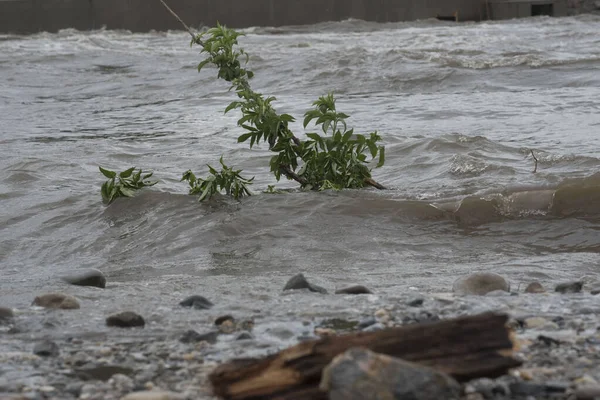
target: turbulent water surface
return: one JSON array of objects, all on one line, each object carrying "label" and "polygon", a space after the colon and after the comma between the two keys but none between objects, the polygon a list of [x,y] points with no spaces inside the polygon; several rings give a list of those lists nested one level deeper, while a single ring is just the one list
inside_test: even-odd
[{"label": "turbulent water surface", "polygon": [[[301,116],[318,96],[333,90],[338,96],[338,109],[351,115],[350,124],[361,132],[379,131],[387,147],[387,162],[373,177],[391,189],[312,193],[261,194],[274,180],[268,170],[269,151],[235,143],[240,131],[235,113],[222,114],[232,97],[225,82],[216,80],[215,70],[195,71],[201,57],[184,32],[136,34],[119,31],[41,33],[33,36],[0,35],[0,199],[0,305],[24,308],[38,292],[71,290],[57,278],[65,273],[90,266],[106,272],[110,284],[104,292],[84,288],[76,294],[103,311],[86,322],[102,330],[102,315],[128,307],[148,313],[172,305],[188,294],[204,294],[226,310],[236,306],[267,313],[275,304],[284,303],[283,312],[306,311],[316,299],[294,300],[279,294],[287,278],[300,271],[329,290],[360,282],[381,293],[395,293],[412,287],[422,291],[448,291],[457,275],[477,270],[495,270],[517,284],[536,279],[548,284],[598,273],[600,245],[600,17],[585,15],[559,19],[539,18],[497,22],[451,24],[434,21],[392,24],[349,21],[302,27],[248,29],[240,43],[249,52],[256,90],[277,96],[276,109],[296,116],[295,132],[302,137]],[[188,168],[203,174],[207,163],[215,165],[222,153],[226,161],[255,177],[255,195],[238,203],[221,197],[200,205],[179,179]],[[133,166],[154,170],[160,184],[135,198],[102,206],[98,166],[121,170]],[[343,300],[331,297],[322,304],[343,309]],[[292,182],[279,182],[277,187],[294,188]],[[535,174],[531,149],[539,161]]]}]

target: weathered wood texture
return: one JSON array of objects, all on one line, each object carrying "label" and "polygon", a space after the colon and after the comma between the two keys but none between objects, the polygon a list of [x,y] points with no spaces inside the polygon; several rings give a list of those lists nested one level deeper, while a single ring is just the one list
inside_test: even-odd
[{"label": "weathered wood texture", "polygon": [[326,399],[326,394],[318,390],[322,369],[337,355],[353,347],[364,347],[377,352],[435,368],[450,375],[461,382],[480,377],[495,377],[505,374],[510,368],[519,366],[520,362],[512,357],[513,345],[509,330],[506,326],[507,316],[487,313],[430,323],[418,324],[372,332],[364,332],[328,337],[319,340],[304,342],[262,359],[251,359],[235,360],[217,367],[210,376],[214,394],[222,398],[234,400],[263,399],[307,400]]}]

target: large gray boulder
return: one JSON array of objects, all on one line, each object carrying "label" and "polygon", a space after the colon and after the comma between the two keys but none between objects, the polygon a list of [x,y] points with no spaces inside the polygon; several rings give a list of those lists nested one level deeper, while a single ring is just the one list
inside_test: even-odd
[{"label": "large gray boulder", "polygon": [[385,355],[376,353],[364,348],[352,348],[334,358],[330,364],[323,370],[320,388],[328,392],[329,400],[377,400],[381,399],[398,400],[423,400],[440,399],[451,400],[458,399],[460,394],[460,385],[452,378],[447,375],[430,368]]}]

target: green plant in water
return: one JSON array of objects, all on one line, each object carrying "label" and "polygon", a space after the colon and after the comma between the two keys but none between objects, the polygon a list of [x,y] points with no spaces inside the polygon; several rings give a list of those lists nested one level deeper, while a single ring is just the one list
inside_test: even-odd
[{"label": "green plant in water", "polygon": [[133,197],[136,191],[142,188],[155,185],[158,181],[151,181],[147,180],[154,174],[151,172],[144,174],[142,169],[137,170],[133,167],[119,173],[99,167],[100,172],[108,179],[101,187],[101,193],[104,204],[111,204],[116,198],[123,197]]},{"label": "green plant in water", "polygon": [[[242,34],[219,24],[203,33],[195,35],[184,22],[161,0],[167,9],[181,22],[192,37],[191,45],[202,46],[201,54],[206,53],[207,57],[198,64],[198,72],[208,65],[213,65],[218,69],[217,77],[230,83],[238,98],[226,107],[225,113],[239,108],[242,117],[236,123],[246,131],[237,138],[238,143],[249,142],[250,149],[262,141],[267,143],[271,152],[275,153],[270,160],[270,169],[278,182],[283,176],[300,184],[301,188],[308,190],[319,190],[353,188],[360,188],[367,185],[382,189],[386,189],[371,178],[370,164],[376,160],[376,168],[383,166],[385,161],[385,147],[378,144],[382,139],[376,131],[366,135],[356,134],[347,125],[348,115],[337,111],[333,93],[320,97],[304,115],[304,129],[313,121],[322,133],[312,132],[306,133],[308,140],[302,141],[289,129],[289,124],[296,120],[290,114],[278,114],[272,104],[277,99],[271,96],[267,97],[251,89],[249,82],[255,73],[245,68],[250,56],[242,49],[238,49],[238,39]],[[223,169],[219,172],[209,165],[209,177],[198,179],[190,169],[184,173],[180,181],[188,181],[190,194],[199,195],[199,200],[203,201],[222,191],[236,199],[252,194],[248,188],[254,179],[242,178],[241,172],[225,165],[221,156],[220,162]],[[116,173],[101,168],[102,173],[110,179],[102,187],[102,195],[105,202],[110,204],[116,197],[131,196],[138,188],[154,185],[144,183],[145,177],[140,181],[141,169],[135,182],[131,178],[134,169],[121,172],[116,183]],[[270,184],[266,193],[278,193]]]},{"label": "green plant in water", "polygon": [[353,129],[348,129],[346,120],[350,116],[337,111],[333,94],[323,96],[313,103],[314,108],[304,114],[304,129],[314,120],[316,125],[320,127],[323,134],[313,132],[305,134],[309,140],[301,141],[289,128],[289,123],[296,121],[290,114],[278,114],[272,104],[276,97],[266,97],[252,90],[248,81],[255,75],[243,66],[248,62],[249,56],[243,49],[237,49],[238,39],[242,34],[218,24],[217,26],[197,35],[192,34],[191,45],[196,44],[202,47],[201,54],[206,53],[207,57],[197,65],[199,71],[210,63],[218,69],[217,77],[231,83],[231,89],[236,92],[238,100],[232,102],[225,108],[225,113],[239,108],[242,116],[236,123],[247,132],[238,137],[238,142],[249,142],[250,148],[262,141],[268,143],[270,150],[276,154],[270,159],[270,170],[279,182],[282,175],[299,183],[302,188],[315,190],[357,188],[369,185],[382,189],[383,187],[372,179],[369,165],[372,161],[377,160],[376,168],[383,166],[385,159],[385,147],[377,144],[382,138],[375,132],[366,135],[354,134]]},{"label": "green plant in water", "polygon": [[224,164],[222,156],[220,162],[222,169],[220,172],[208,165],[210,175],[206,178],[199,178],[195,176],[193,172],[189,170],[183,174],[181,181],[187,181],[190,187],[189,194],[194,195],[200,194],[199,201],[203,201],[218,192],[224,191],[227,195],[231,196],[236,200],[244,196],[250,196],[252,192],[248,189],[248,185],[252,184],[254,177],[249,179],[240,176],[241,170],[236,170]]}]

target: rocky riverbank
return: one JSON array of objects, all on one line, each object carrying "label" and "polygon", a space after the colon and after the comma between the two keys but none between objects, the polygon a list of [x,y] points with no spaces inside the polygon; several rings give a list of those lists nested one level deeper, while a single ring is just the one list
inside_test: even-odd
[{"label": "rocky riverbank", "polygon": [[[303,340],[361,330],[370,331],[491,311],[509,314],[517,345],[516,356],[524,364],[499,379],[480,379],[463,384],[460,389],[461,399],[600,399],[600,296],[595,280],[587,278],[546,289],[539,283],[515,287],[498,275],[486,273],[459,278],[447,293],[421,293],[409,287],[401,293],[378,293],[377,289],[358,286],[332,291],[308,281],[300,275],[281,283],[280,288],[252,294],[256,299],[255,304],[234,307],[198,294],[181,298],[179,302],[167,303],[173,298],[155,299],[145,309],[146,315],[128,310],[108,314],[98,303],[110,302],[110,285],[98,270],[85,274],[86,286],[76,286],[78,279],[69,281],[60,293],[32,296],[33,305],[0,309],[0,399],[213,399],[207,376],[218,364],[232,358],[267,355]],[[303,312],[289,312],[289,303],[294,302]],[[102,278],[89,280],[95,274]],[[260,309],[269,306],[269,312]]]}]

